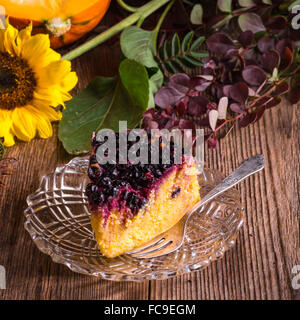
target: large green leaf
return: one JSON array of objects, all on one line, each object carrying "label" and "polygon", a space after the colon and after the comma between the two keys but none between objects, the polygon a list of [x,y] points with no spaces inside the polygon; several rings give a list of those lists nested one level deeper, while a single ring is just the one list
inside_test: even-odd
[{"label": "large green leaf", "polygon": [[133,60],[143,65],[147,68],[153,70],[155,67],[156,71],[149,79],[150,83],[149,102],[148,107],[151,108],[155,106],[154,101],[154,95],[163,84],[163,74],[154,58],[153,52],[155,52],[155,33],[151,31],[146,31],[136,26],[132,26],[125,28],[121,35],[120,42],[121,49],[126,58]]},{"label": "large green leaf", "polygon": [[119,76],[112,78],[98,77],[91,81],[87,88],[82,91],[68,103],[59,126],[59,137],[68,153],[74,154],[78,154],[90,151],[91,137],[92,133],[101,129],[110,129],[118,131],[119,127],[119,121],[127,121],[129,129],[137,126],[141,119],[142,113],[148,108],[150,85],[146,68],[142,65],[132,60],[126,59],[120,64],[119,71]]},{"label": "large green leaf", "polygon": [[154,44],[154,32],[144,30],[136,26],[132,26],[125,28],[121,35],[120,42],[121,49],[124,55],[129,59],[134,60],[138,62],[148,68],[157,67],[157,64],[153,56],[153,52],[155,51]]}]

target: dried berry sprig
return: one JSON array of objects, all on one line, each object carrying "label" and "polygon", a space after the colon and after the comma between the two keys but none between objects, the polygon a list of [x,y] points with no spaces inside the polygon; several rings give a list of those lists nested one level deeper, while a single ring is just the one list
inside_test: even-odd
[{"label": "dried berry sprig", "polygon": [[201,76],[190,77],[185,74],[178,74],[171,77],[168,85],[160,89],[156,95],[155,100],[156,104],[159,108],[155,110],[150,110],[145,113],[143,125],[148,128],[171,128],[176,127],[183,128],[199,126],[209,128],[206,135],[210,147],[216,147],[219,139],[226,135],[226,130],[220,134],[221,129],[227,126],[227,131],[231,130],[235,122],[242,128],[259,120],[267,109],[274,107],[280,103],[283,95],[287,93],[292,104],[300,100],[299,49],[296,42],[290,34],[290,29],[284,22],[276,28],[281,29],[279,33],[269,32],[262,32],[255,34],[251,31],[245,31],[240,34],[237,40],[233,40],[224,33],[218,33],[211,36],[206,42],[210,56],[204,60],[204,65]]},{"label": "dried berry sprig", "polygon": [[269,31],[271,30],[277,32],[278,28],[284,26],[293,15],[291,12],[293,7],[299,4],[296,0],[266,0],[217,0],[217,8],[218,14],[208,19],[208,25],[213,27],[214,29],[218,29],[228,25],[231,21],[237,22],[242,31],[250,30],[254,32]]}]

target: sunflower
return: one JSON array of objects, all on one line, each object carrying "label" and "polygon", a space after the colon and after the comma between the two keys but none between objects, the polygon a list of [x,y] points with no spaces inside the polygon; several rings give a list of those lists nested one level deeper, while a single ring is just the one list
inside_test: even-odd
[{"label": "sunflower", "polygon": [[60,120],[63,116],[59,106],[65,107],[65,102],[73,97],[68,93],[77,83],[78,79],[75,72],[71,72],[71,63],[68,61],[61,60],[61,55],[50,48],[50,43],[49,36],[43,34],[31,35],[32,29],[31,23],[27,28],[20,31],[11,26],[7,18],[6,30],[0,30],[0,139],[2,138],[5,146],[11,146],[15,144],[14,136],[23,141],[31,141],[37,134],[42,138],[49,138],[53,134],[51,122]]}]

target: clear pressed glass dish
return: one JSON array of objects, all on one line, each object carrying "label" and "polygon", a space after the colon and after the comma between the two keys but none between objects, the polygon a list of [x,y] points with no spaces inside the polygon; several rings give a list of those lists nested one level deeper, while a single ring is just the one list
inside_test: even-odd
[{"label": "clear pressed glass dish", "polygon": [[[28,207],[25,211],[26,221],[24,226],[39,249],[44,253],[50,255],[53,261],[65,265],[75,272],[111,280],[142,281],[152,279],[163,279],[202,269],[207,266],[213,261],[222,258],[225,252],[234,245],[239,231],[244,221],[244,212],[240,205],[240,199],[239,192],[233,188],[203,207],[193,215],[188,224],[184,245],[174,253],[158,258],[138,260],[126,254],[113,259],[109,259],[103,256],[98,249],[90,223],[90,214],[84,188],[88,182],[87,171],[89,161],[87,157],[74,159],[69,163],[56,169],[54,173],[44,176],[39,189],[27,198]],[[199,178],[201,187],[200,192],[203,196],[222,180],[222,173],[206,169]]]}]

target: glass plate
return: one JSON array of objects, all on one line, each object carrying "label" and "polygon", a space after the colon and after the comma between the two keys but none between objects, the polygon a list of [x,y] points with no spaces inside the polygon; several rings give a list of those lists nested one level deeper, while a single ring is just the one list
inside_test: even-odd
[{"label": "glass plate", "polygon": [[[244,221],[244,211],[240,206],[240,196],[238,191],[234,188],[220,196],[214,201],[204,206],[196,213],[191,218],[188,225],[184,244],[179,250],[166,256],[144,260],[133,259],[130,255],[123,255],[113,259],[109,259],[103,256],[98,249],[91,226],[87,200],[85,193],[85,187],[88,182],[87,171],[89,161],[87,157],[74,159],[69,163],[56,169],[54,173],[44,176],[39,189],[27,198],[28,207],[25,211],[26,220],[25,227],[39,249],[44,253],[50,255],[53,261],[65,265],[73,271],[110,280],[142,281],[152,279],[163,279],[202,269],[207,266],[213,261],[222,258],[225,251],[232,247],[235,243],[238,233]],[[201,186],[200,192],[203,197],[211,189],[222,180],[222,173],[206,169],[199,179]]]}]

